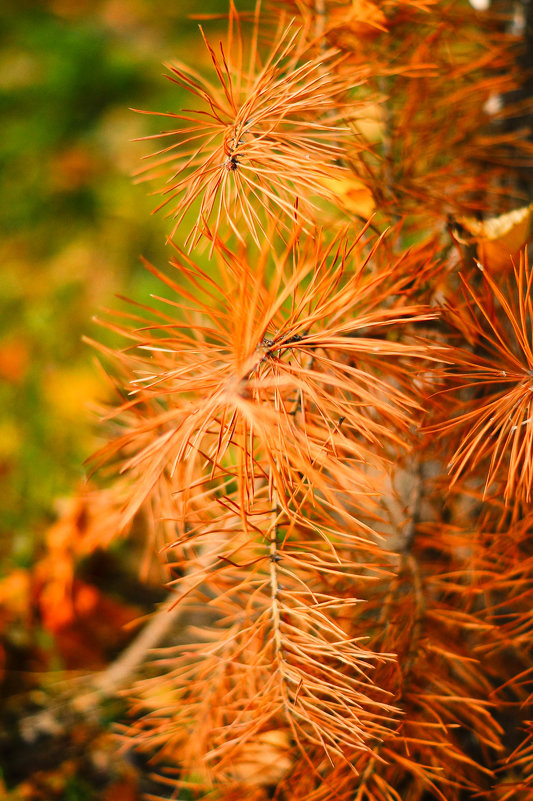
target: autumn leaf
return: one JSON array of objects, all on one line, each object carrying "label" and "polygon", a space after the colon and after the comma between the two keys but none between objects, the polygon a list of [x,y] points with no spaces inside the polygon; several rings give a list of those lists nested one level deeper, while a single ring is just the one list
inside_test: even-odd
[{"label": "autumn leaf", "polygon": [[461,244],[475,244],[477,258],[482,266],[493,272],[511,268],[511,259],[516,259],[520,251],[527,242],[530,233],[533,214],[533,204],[523,207],[501,215],[480,220],[470,217],[457,217],[456,221],[466,233],[458,232],[456,238]]},{"label": "autumn leaf", "polygon": [[322,184],[330,191],[335,194],[338,204],[351,214],[358,216],[366,220],[370,217],[375,209],[375,202],[371,190],[359,179],[353,175],[341,173],[341,174],[322,179]]}]

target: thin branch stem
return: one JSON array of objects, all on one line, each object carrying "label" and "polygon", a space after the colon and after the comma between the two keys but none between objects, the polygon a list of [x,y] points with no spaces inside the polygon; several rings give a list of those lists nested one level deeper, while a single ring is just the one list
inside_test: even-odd
[{"label": "thin branch stem", "polygon": [[281,633],[281,618],[278,594],[279,589],[278,570],[278,562],[282,560],[278,552],[278,541],[277,543],[278,531],[277,521],[279,514],[279,502],[277,489],[274,486],[273,495],[273,509],[272,513],[273,519],[270,538],[269,556],[270,560],[270,574],[272,609],[272,616],[276,654],[279,663],[283,661],[283,647]]},{"label": "thin branch stem", "polygon": [[[111,697],[129,682],[132,676],[145,661],[149,652],[158,646],[178,625],[184,611],[184,607],[175,603],[174,594],[170,594],[169,599],[163,603],[127,648],[123,650],[117,659],[104,670],[93,677],[91,684],[91,692],[96,694],[100,701]],[[77,699],[74,703],[76,707],[81,699]]]}]

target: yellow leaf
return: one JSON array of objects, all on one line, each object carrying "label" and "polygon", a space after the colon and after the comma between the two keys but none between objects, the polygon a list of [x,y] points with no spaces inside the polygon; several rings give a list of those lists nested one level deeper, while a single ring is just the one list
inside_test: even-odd
[{"label": "yellow leaf", "polygon": [[383,104],[378,102],[365,104],[362,110],[354,110],[354,114],[351,120],[358,135],[362,136],[368,142],[376,143],[382,140],[385,128],[385,116]]},{"label": "yellow leaf", "polygon": [[372,193],[364,183],[353,175],[348,174],[335,176],[328,178],[324,178],[322,182],[325,188],[329,190],[334,197],[336,202],[345,210],[365,219],[368,219],[374,211],[375,205]]},{"label": "yellow leaf", "polygon": [[483,220],[467,217],[458,217],[457,221],[473,239],[467,241],[477,245],[477,258],[482,265],[490,270],[496,270],[504,268],[510,264],[511,258],[515,258],[520,250],[527,242],[529,236],[533,214],[533,204],[526,206],[501,215]]}]

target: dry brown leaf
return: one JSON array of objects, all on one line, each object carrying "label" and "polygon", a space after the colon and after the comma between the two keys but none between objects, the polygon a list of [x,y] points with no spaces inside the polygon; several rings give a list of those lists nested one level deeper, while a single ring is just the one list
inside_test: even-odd
[{"label": "dry brown leaf", "polygon": [[347,211],[364,219],[368,219],[375,209],[375,202],[372,194],[370,190],[361,180],[354,176],[349,174],[339,174],[332,177],[324,178],[323,183],[324,187],[335,195],[337,204]]},{"label": "dry brown leaf", "polygon": [[533,213],[533,204],[531,204],[501,215],[481,220],[469,217],[458,217],[457,221],[473,239],[465,239],[458,237],[459,241],[467,243],[475,243],[477,247],[477,258],[482,265],[490,270],[499,270],[508,267],[528,240]]}]

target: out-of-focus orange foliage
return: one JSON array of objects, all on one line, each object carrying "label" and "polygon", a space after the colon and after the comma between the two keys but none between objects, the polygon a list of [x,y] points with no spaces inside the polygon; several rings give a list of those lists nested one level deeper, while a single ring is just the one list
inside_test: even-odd
[{"label": "out-of-focus orange foliage", "polygon": [[[29,626],[30,620],[31,580],[27,570],[20,568],[13,570],[0,580],[0,630],[5,631],[14,620],[21,621],[24,625]],[[5,662],[5,652],[2,643],[0,643],[0,679],[2,678]]]},{"label": "out-of-focus orange foliage", "polygon": [[364,40],[370,39],[387,30],[387,17],[377,4],[368,0],[356,0],[350,4],[344,4],[332,7],[325,32],[325,36],[328,42],[340,49],[351,50],[364,43]]},{"label": "out-of-focus orange foliage", "polygon": [[[122,532],[120,510],[115,494],[87,490],[76,497],[63,501],[59,519],[49,527],[45,539],[45,551],[31,572],[19,571],[7,578],[13,582],[13,575],[19,576],[18,588],[24,591],[25,615],[31,614],[32,607],[36,607],[45,630],[53,634],[57,649],[66,667],[94,669],[106,665],[109,650],[129,638],[125,627],[139,616],[139,608],[114,599],[97,588],[81,580],[76,575],[80,561],[99,549],[107,548]],[[11,584],[3,589],[6,596]],[[9,605],[13,608],[12,598]]]},{"label": "out-of-focus orange foliage", "polygon": [[27,344],[21,339],[16,340],[8,340],[0,343],[0,376],[3,380],[16,383],[20,382],[25,377],[29,362],[29,354]]}]

